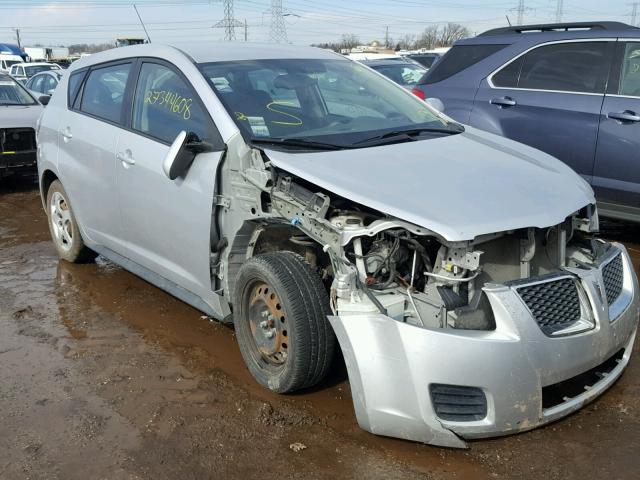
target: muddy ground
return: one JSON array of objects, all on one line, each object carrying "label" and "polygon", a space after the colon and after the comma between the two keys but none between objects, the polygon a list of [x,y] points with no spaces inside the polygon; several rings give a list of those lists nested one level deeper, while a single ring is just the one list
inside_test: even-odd
[{"label": "muddy ground", "polygon": [[[608,393],[582,411],[548,427],[515,436],[472,443],[467,451],[444,449],[371,435],[357,428],[344,367],[337,366],[326,383],[312,391],[289,396],[275,396],[256,386],[242,364],[232,329],[203,318],[202,314],[114,265],[99,259],[95,264],[73,265],[58,260],[51,243],[36,186],[32,180],[5,179],[0,182],[0,479],[285,479],[289,478],[438,479],[640,479],[640,361],[636,353],[626,373]],[[640,263],[640,227],[618,224],[609,226],[603,235],[626,242],[638,267]],[[289,447],[296,442],[307,447],[296,452]]]}]

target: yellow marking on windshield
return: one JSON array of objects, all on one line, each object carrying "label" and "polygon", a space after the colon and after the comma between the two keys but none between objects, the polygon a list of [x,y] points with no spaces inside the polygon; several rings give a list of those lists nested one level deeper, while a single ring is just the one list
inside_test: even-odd
[{"label": "yellow marking on windshield", "polygon": [[271,111],[291,118],[295,120],[295,122],[276,121],[272,120],[270,123],[281,125],[290,126],[299,126],[303,125],[303,121],[299,118],[289,113],[273,108],[271,107],[274,105],[295,106],[295,104],[291,102],[287,101],[273,101],[268,104],[266,108]]},{"label": "yellow marking on windshield", "polygon": [[178,93],[168,90],[150,90],[145,93],[144,99],[144,103],[166,108],[169,111],[181,117],[185,120],[189,120],[191,117],[190,107],[194,99],[183,97]]},{"label": "yellow marking on windshield", "polygon": [[1,152],[6,155],[16,154],[16,152],[14,151],[4,151],[6,152]]}]

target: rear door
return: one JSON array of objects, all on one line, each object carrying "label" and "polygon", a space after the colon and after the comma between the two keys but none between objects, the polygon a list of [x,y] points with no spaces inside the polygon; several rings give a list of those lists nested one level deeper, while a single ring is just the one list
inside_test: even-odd
[{"label": "rear door", "polygon": [[640,218],[640,39],[628,40],[620,40],[611,81],[604,101],[599,132],[593,180],[593,185],[602,213],[623,219]]},{"label": "rear door", "polygon": [[535,47],[516,58],[482,81],[476,96],[470,120],[471,125],[535,147],[560,159],[590,182],[592,176],[600,112],[615,46],[615,39],[556,42]]},{"label": "rear door", "polygon": [[[122,225],[126,243],[126,256],[141,265],[203,299],[212,299],[210,264],[210,234],[214,197],[215,174],[224,150],[224,145],[212,120],[188,80],[172,65],[159,60],[150,59],[141,61],[136,89],[132,93],[129,131],[119,131],[117,143],[117,177]],[[194,133],[202,140],[211,143],[216,151],[197,155],[187,174],[172,181],[164,173],[162,164],[172,142],[181,130]]]},{"label": "rear door", "polygon": [[116,183],[116,164],[115,155],[118,137],[123,128],[125,91],[133,66],[133,60],[127,60],[94,66],[88,71],[74,72],[69,79],[68,99],[70,106],[63,114],[59,124],[59,168],[64,186],[70,198],[84,236],[89,240],[117,251],[122,240]]}]

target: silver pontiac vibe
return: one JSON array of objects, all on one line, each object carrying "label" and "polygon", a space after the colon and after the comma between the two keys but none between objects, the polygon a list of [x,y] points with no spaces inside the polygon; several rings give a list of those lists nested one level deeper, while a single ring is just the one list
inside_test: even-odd
[{"label": "silver pontiac vibe", "polygon": [[172,46],[142,45],[109,50],[75,62],[54,93],[41,118],[38,135],[40,185],[54,243],[61,258],[78,263],[102,255],[222,322],[233,322],[243,360],[258,383],[275,392],[285,393],[317,385],[326,376],[339,349],[346,362],[358,424],[372,433],[459,448],[471,439],[521,432],[568,415],[605,391],[628,365],[640,312],[638,281],[624,246],[599,240],[597,211],[591,186],[561,162],[533,148],[456,123],[378,73],[330,51],[279,45],[198,43]]}]

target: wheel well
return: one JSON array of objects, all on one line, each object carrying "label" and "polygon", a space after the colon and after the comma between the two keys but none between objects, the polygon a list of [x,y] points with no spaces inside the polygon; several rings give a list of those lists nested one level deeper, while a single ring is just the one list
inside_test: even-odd
[{"label": "wheel well", "polygon": [[59,178],[50,170],[46,170],[42,175],[41,184],[41,193],[43,205],[45,205],[48,192],[49,188],[54,181]]}]

